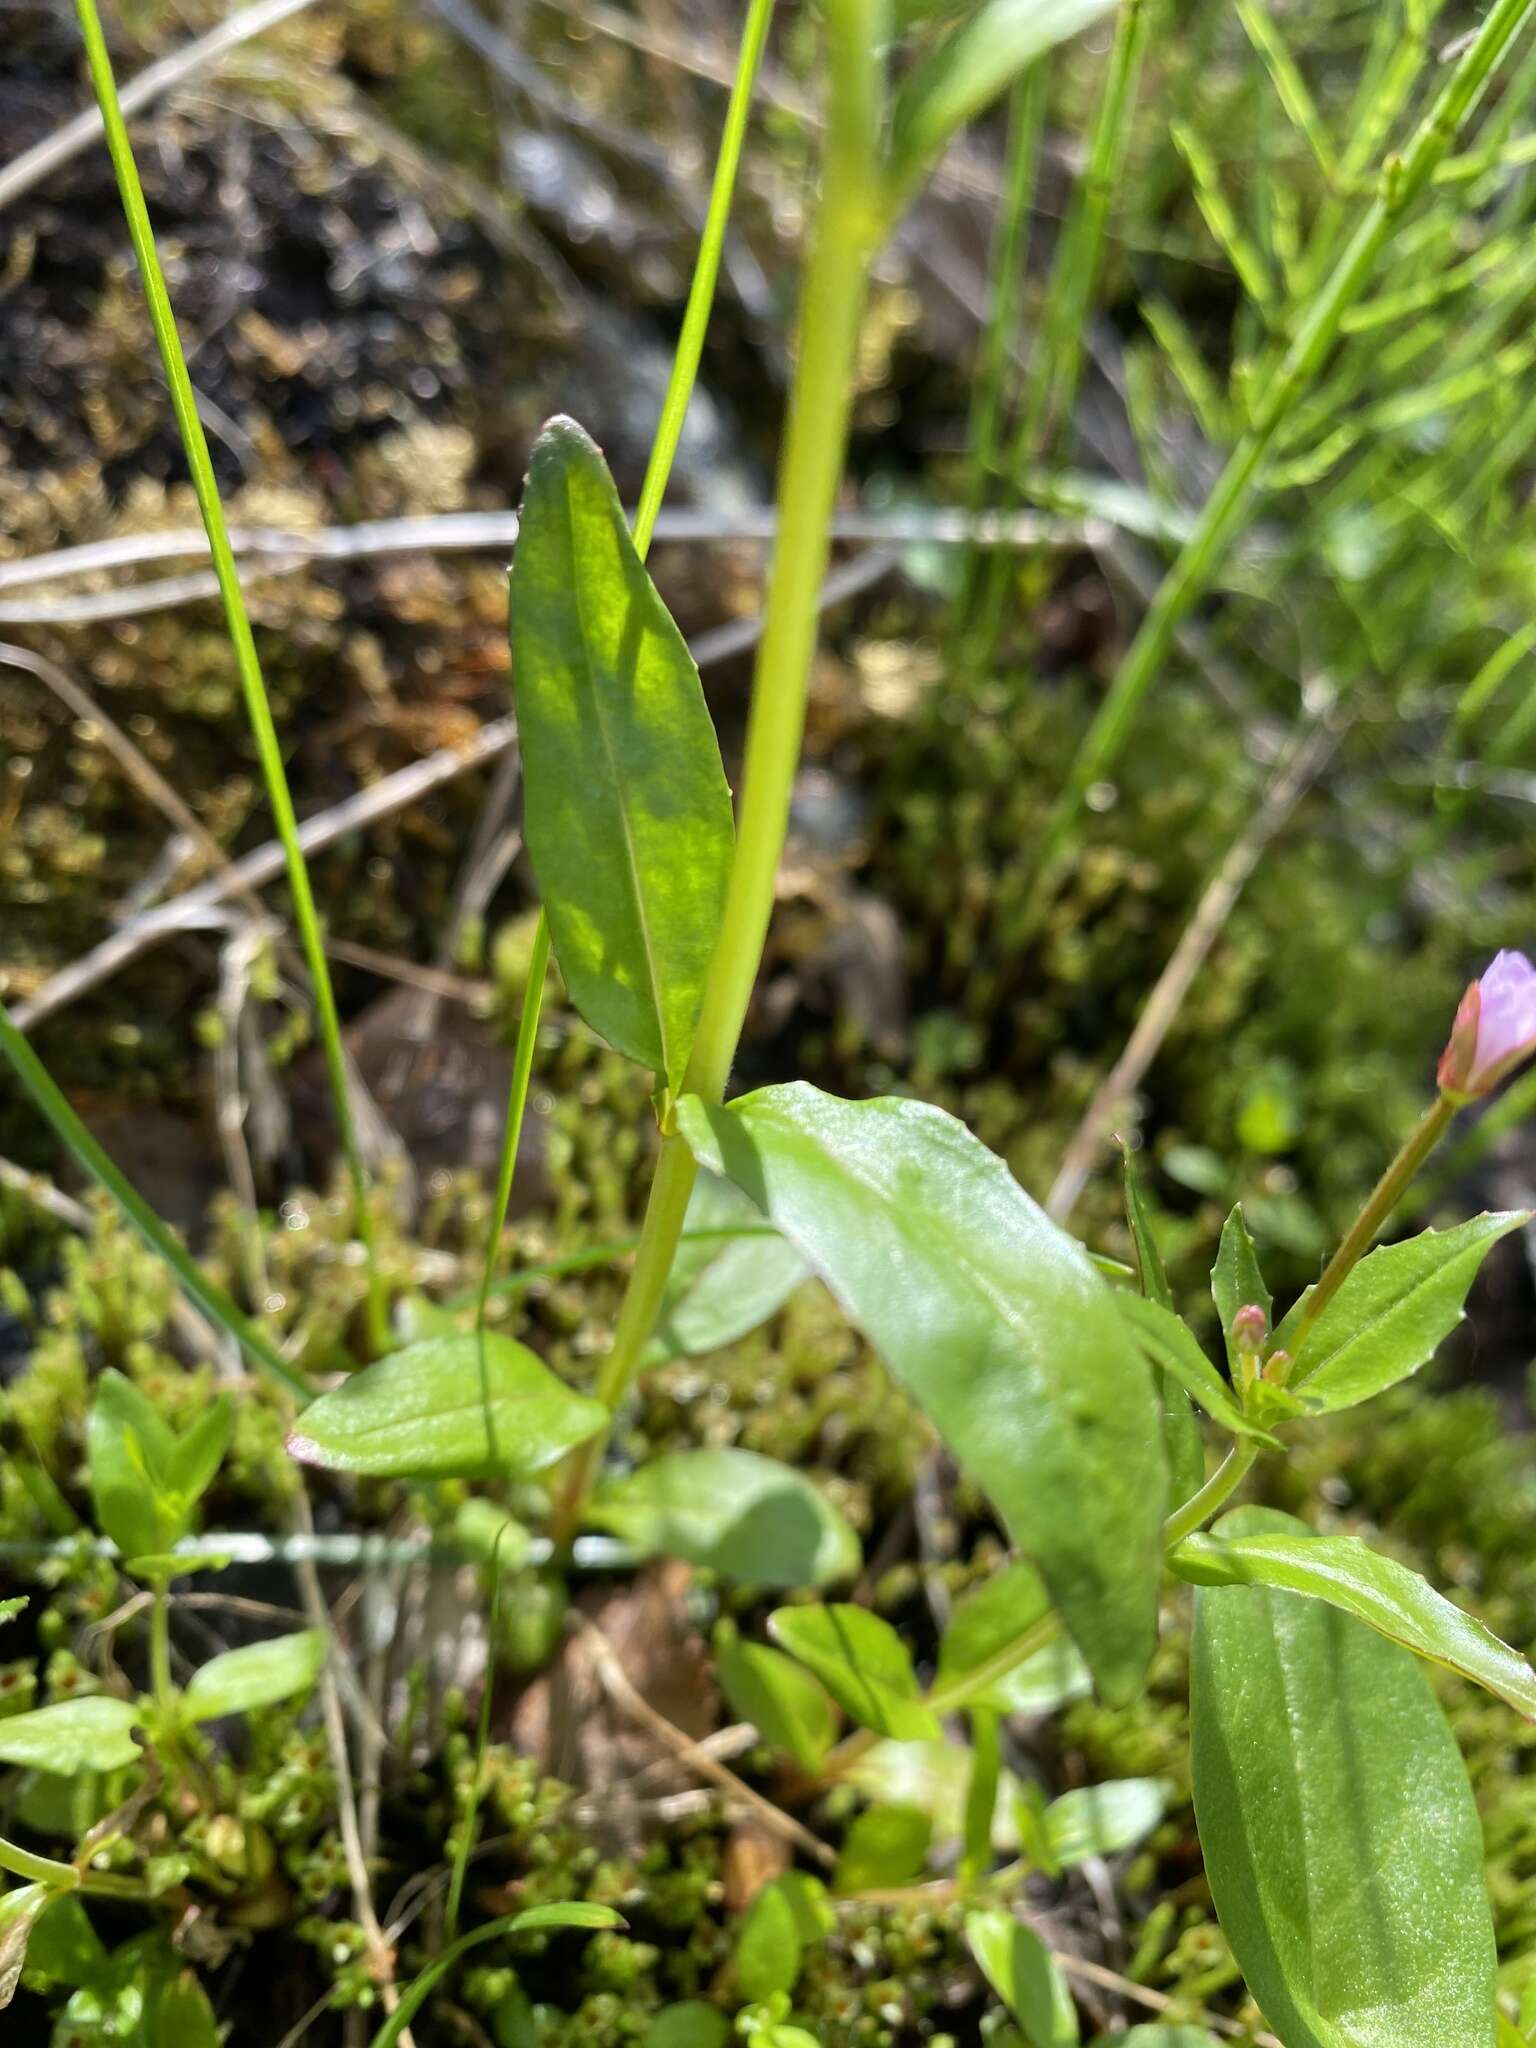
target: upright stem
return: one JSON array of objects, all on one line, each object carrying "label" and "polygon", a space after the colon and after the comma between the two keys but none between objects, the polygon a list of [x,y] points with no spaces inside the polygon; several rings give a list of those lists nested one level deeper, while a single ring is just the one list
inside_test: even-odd
[{"label": "upright stem", "polygon": [[1448,151],[1508,45],[1536,7],[1536,0],[1496,0],[1402,154],[1387,158],[1378,193],[1337,258],[1258,401],[1249,429],[1239,441],[1186,543],[1164,579],[1070,770],[1033,862],[1037,893],[1043,890],[1090,787],[1117,759],[1147,692],[1163,669],[1178,626],[1209,585],[1246,519],[1265,462],[1282,427],[1323,368],[1338,336],[1344,315],[1358,299],[1405,209],[1421,194]]},{"label": "upright stem", "polygon": [[[830,551],[830,522],[844,463],[857,344],[869,268],[883,224],[876,173],[881,101],[873,0],[834,0],[827,13],[827,51],[831,98],[821,198],[803,286],[797,363],[778,483],[776,533],[749,717],[734,862],[683,1091],[722,1100],[766,937],[802,736],[809,674],[816,641],[820,591]],[[596,1391],[612,1413],[630,1385],[659,1309],[697,1171],[692,1156],[676,1133],[663,1140],[635,1263]],[[560,1503],[556,1534],[570,1537],[605,1450],[601,1435],[575,1453]]]},{"label": "upright stem", "polygon": [[547,918],[541,909],[536,926],[516,1044],[495,1197],[476,1304],[475,1328],[483,1332],[502,1233],[506,1222],[519,1150],[550,952],[550,936]]},{"label": "upright stem", "polygon": [[218,488],[122,112],[96,0],[76,0],[91,82],[101,111],[107,145],[212,559],[248,716],[286,864],[288,881],[313,991],[338,1130],[353,1186],[356,1233],[366,1252],[368,1272],[368,1342],[376,1352],[387,1347],[387,1317],[364,1166],[352,1110],[339,1021],[319,921],[272,714],[228,536]]},{"label": "upright stem", "polygon": [[1425,1113],[1387,1167],[1313,1289],[1304,1298],[1288,1349],[1297,1354],[1308,1331],[1313,1327],[1360,1258],[1370,1249],[1410,1184],[1449,1127],[1456,1113],[1456,1105],[1441,1094]]},{"label": "upright stem", "polygon": [[169,1719],[173,1713],[175,1689],[171,1670],[169,1644],[169,1605],[164,1582],[153,1586],[150,1623],[151,1687],[156,1707],[162,1717]]},{"label": "upright stem", "polygon": [[[710,197],[684,315],[633,524],[634,545],[641,562],[646,559],[694,389],[716,290],[733,196],[753,95],[775,0],[751,0],[715,167]],[[516,1164],[550,946],[547,915],[541,907],[535,934],[532,966],[522,1014],[499,1167],[497,1199],[477,1303],[476,1327],[482,1329]]]}]

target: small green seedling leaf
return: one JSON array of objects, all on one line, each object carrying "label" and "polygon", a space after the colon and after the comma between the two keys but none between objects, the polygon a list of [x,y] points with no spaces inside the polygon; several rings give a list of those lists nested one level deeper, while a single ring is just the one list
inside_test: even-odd
[{"label": "small green seedling leaf", "polygon": [[776,1313],[810,1274],[801,1255],[764,1221],[758,1209],[731,1183],[701,1171],[696,1181],[648,1359],[652,1365],[671,1358],[702,1355],[725,1347],[754,1330]]},{"label": "small green seedling leaf", "polygon": [[120,1769],[139,1760],[140,1752],[131,1732],[143,1717],[133,1703],[103,1695],[93,1695],[46,1706],[0,1720],[0,1762],[63,1776]]},{"label": "small green seedling leaf", "polygon": [[234,1407],[228,1394],[220,1394],[185,1434],[173,1440],[165,1466],[163,1480],[180,1503],[187,1520],[218,1472],[233,1435]]},{"label": "small green seedling leaf", "polygon": [[1417,1574],[1350,1537],[1278,1534],[1244,1537],[1226,1534],[1233,1518],[1226,1519],[1214,1534],[1191,1537],[1171,1554],[1171,1569],[1195,1585],[1259,1585],[1324,1600],[1425,1658],[1452,1668],[1508,1703],[1529,1720],[1536,1720],[1536,1674],[1526,1659],[1442,1595]]},{"label": "small green seedling leaf", "polygon": [[511,1936],[541,1931],[566,1930],[622,1930],[627,1924],[614,1909],[596,1903],[576,1901],[543,1905],[527,1908],[509,1918],[504,1931]]},{"label": "small green seedling leaf", "polygon": [[1111,1856],[1135,1845],[1157,1825],[1167,1807],[1170,1789],[1163,1779],[1128,1778],[1077,1788],[1052,1801],[1045,1809],[1042,1824],[1053,1862],[1061,1869],[1072,1868],[1091,1857]]},{"label": "small green seedling leaf", "polygon": [[677,1088],[686,1068],[733,854],[733,812],[715,734],[688,648],[639,559],[600,450],[575,422],[559,417],[544,427],[532,454],[511,578],[511,648],[525,795],[525,833],[560,968],[576,1008],[608,1042]]},{"label": "small green seedling leaf", "polygon": [[701,2000],[687,2000],[665,2007],[655,2016],[642,2040],[641,2048],[728,2048],[732,2033],[730,2022],[720,2009]]},{"label": "small green seedling leaf", "polygon": [[[1257,2004],[1287,2048],[1356,2048],[1362,2041],[1417,2048],[1489,2042],[1494,2026],[1495,1946],[1483,1870],[1482,1830],[1459,1750],[1420,1665],[1411,1654],[1325,1602],[1255,1585],[1199,1590],[1192,1653],[1191,1702],[1195,1808],[1207,1873],[1222,1926]],[[1276,1512],[1246,1508],[1226,1518],[1222,1530],[1232,1540],[1282,1535],[1306,1542],[1304,1526]]]},{"label": "small green seedling leaf", "polygon": [[923,1699],[909,1654],[891,1625],[862,1607],[839,1604],[778,1609],[770,1616],[769,1627],[783,1648],[813,1671],[832,1696],[857,1724],[896,1741],[908,1742],[939,1738],[942,1730],[937,1716]]},{"label": "small green seedling leaf", "polygon": [[781,1883],[771,1881],[756,1894],[744,1917],[736,1940],[735,1961],[739,1989],[744,2000],[755,2003],[793,1990],[803,1966],[805,1944],[796,1907]]},{"label": "small green seedling leaf", "polygon": [[155,2017],[148,2032],[149,2041],[167,2048],[219,2048],[221,2036],[217,2020],[207,1994],[191,1969],[182,1969],[165,1983],[159,1995]]},{"label": "small green seedling leaf", "polygon": [[30,1883],[0,1894],[0,2013],[11,2004],[19,1984],[33,1933],[55,1894],[50,1886],[40,1883]]},{"label": "small green seedling leaf", "polygon": [[86,1438],[90,1485],[96,1522],[126,1556],[169,1551],[184,1531],[162,1477],[175,1452],[172,1433],[147,1398],[121,1373],[110,1369],[99,1378],[87,1421]]},{"label": "small green seedling leaf", "polygon": [[231,1715],[249,1713],[308,1691],[318,1679],[327,1655],[328,1642],[325,1630],[312,1629],[231,1650],[214,1657],[194,1673],[181,1704],[190,1721],[203,1722]]},{"label": "small green seedling leaf", "polygon": [[966,1914],[965,1933],[968,1946],[991,1987],[1016,2020],[1028,2048],[1075,2048],[1081,2037],[1075,2005],[1059,1965],[1041,1939],[1003,1908],[987,1908]]},{"label": "small green seedling leaf", "polygon": [[1084,1251],[1031,1201],[1004,1166],[955,1119],[928,1105],[895,1097],[852,1103],[794,1084],[762,1089],[720,1109],[688,1097],[677,1106],[679,1127],[702,1164],[731,1178],[799,1249],[935,1423],[964,1469],[993,1499],[1018,1547],[1037,1566],[1107,1700],[1124,1701],[1141,1683],[1155,1638],[1167,1477],[1150,1371]]},{"label": "small green seedling leaf", "polygon": [[868,1890],[893,1889],[909,1885],[923,1872],[934,1832],[931,1816],[918,1808],[894,1804],[881,1804],[868,1809],[854,1818],[843,1843],[832,1881],[834,1892],[845,1895]]},{"label": "small green seedling leaf", "polygon": [[1213,1419],[1236,1435],[1251,1437],[1270,1448],[1279,1448],[1277,1440],[1245,1415],[1230,1385],[1206,1356],[1185,1323],[1173,1311],[1141,1297],[1126,1295],[1117,1297],[1117,1308],[1150,1361],[1172,1377]]},{"label": "small green seedling leaf", "polygon": [[1245,1222],[1241,1205],[1234,1205],[1223,1226],[1216,1260],[1211,1273],[1211,1294],[1216,1307],[1231,1370],[1237,1371],[1237,1350],[1232,1338],[1233,1322],[1239,1310],[1252,1305],[1263,1309],[1267,1325],[1273,1323],[1273,1299],[1261,1273],[1254,1242]]},{"label": "small green seedling leaf", "polygon": [[589,1521],[626,1541],[643,1554],[678,1557],[746,1584],[782,1589],[826,1585],[854,1576],[861,1560],[857,1536],[843,1514],[802,1474],[765,1456],[735,1448],[707,1448],[664,1455],[602,1487],[588,1510]]},{"label": "small green seedling leaf", "polygon": [[27,1952],[26,1972],[29,1979],[44,1979],[50,1984],[75,1988],[95,1982],[108,1966],[108,1953],[92,1926],[77,1893],[67,1893],[61,1896],[56,1893],[34,1928]]},{"label": "small green seedling leaf", "polygon": [[911,72],[896,101],[890,149],[889,182],[894,202],[899,205],[919,184],[956,131],[980,113],[1033,61],[1109,12],[1115,0],[981,0]]},{"label": "small green seedling leaf", "polygon": [[421,1341],[378,1360],[309,1405],[287,1443],[297,1459],[327,1469],[390,1477],[449,1478],[495,1474],[523,1478],[546,1468],[604,1426],[608,1415],[602,1404],[566,1387],[531,1350],[502,1334],[469,1332]]},{"label": "small green seedling leaf", "polygon": [[825,1689],[808,1669],[772,1646],[747,1642],[721,1632],[716,1636],[716,1676],[732,1712],[755,1725],[764,1741],[787,1756],[808,1773],[817,1772],[838,1734],[836,1711]]},{"label": "small green seedling leaf", "polygon": [[0,1600],[0,1626],[19,1617],[29,1604],[27,1595]]},{"label": "small green seedling leaf", "polygon": [[1290,1341],[1306,1308],[1305,1294],[1277,1331],[1277,1343],[1295,1351],[1289,1386],[1325,1412],[1359,1404],[1419,1370],[1463,1317],[1465,1297],[1492,1245],[1529,1220],[1524,1211],[1485,1214],[1447,1231],[1426,1231],[1405,1242],[1384,1246],[1368,1254],[1352,1270],[1297,1349]]},{"label": "small green seedling leaf", "polygon": [[[1049,1601],[1040,1575],[1024,1561],[1012,1561],[956,1603],[940,1642],[935,1690],[945,1693],[994,1656],[1003,1652],[1048,1611]],[[1080,1652],[1067,1638],[1059,1636],[968,1700],[969,1705],[991,1708],[1003,1713],[1044,1714],[1091,1690],[1091,1678]]]}]

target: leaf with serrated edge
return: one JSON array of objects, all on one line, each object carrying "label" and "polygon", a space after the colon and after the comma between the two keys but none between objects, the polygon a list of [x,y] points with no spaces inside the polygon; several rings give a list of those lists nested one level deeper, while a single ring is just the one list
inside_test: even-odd
[{"label": "leaf with serrated edge", "polygon": [[1536,1720],[1536,1674],[1526,1659],[1408,1569],[1349,1536],[1312,1536],[1271,1535],[1240,1538],[1217,1534],[1190,1537],[1171,1554],[1170,1566],[1178,1576],[1198,1585],[1259,1584],[1328,1602],[1423,1657],[1451,1668],[1507,1702],[1528,1719]]},{"label": "leaf with serrated edge", "polygon": [[[1447,1231],[1426,1231],[1413,1238],[1372,1251],[1355,1266],[1295,1352],[1289,1386],[1325,1412],[1359,1404],[1419,1370],[1463,1318],[1465,1297],[1485,1257],[1497,1241],[1528,1221],[1528,1212],[1488,1213]],[[1275,1334],[1278,1345],[1291,1349],[1306,1306],[1305,1294]]]}]

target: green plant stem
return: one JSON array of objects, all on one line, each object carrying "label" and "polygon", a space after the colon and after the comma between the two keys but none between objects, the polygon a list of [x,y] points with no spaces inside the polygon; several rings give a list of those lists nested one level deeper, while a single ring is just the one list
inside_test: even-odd
[{"label": "green plant stem", "polygon": [[81,1882],[81,1873],[72,1866],[30,1852],[0,1837],[0,1869],[31,1883],[40,1883],[64,1892],[78,1888]]},{"label": "green plant stem", "polygon": [[1164,1549],[1171,1550],[1201,1527],[1221,1508],[1236,1490],[1256,1461],[1257,1447],[1250,1439],[1233,1444],[1215,1473],[1164,1524]]},{"label": "green plant stem", "polygon": [[1210,584],[1247,518],[1264,466],[1282,426],[1327,363],[1345,314],[1361,295],[1401,217],[1428,185],[1510,43],[1536,7],[1536,0],[1496,0],[1401,155],[1387,158],[1378,194],[1363,215],[1307,310],[1255,405],[1250,426],[1235,448],[1184,546],[1159,588],[1074,761],[1034,857],[1032,872],[1037,898],[1049,888],[1055,863],[1092,787],[1118,758],[1146,694],[1161,673],[1179,625]]},{"label": "green plant stem", "polygon": [[[927,1705],[942,1716],[964,1707],[1054,1640],[1063,1630],[1059,1615],[1053,1609],[982,1662],[945,1685],[932,1688],[925,1697]],[[1234,1493],[1257,1459],[1258,1446],[1247,1440],[1235,1443],[1215,1473],[1164,1525],[1164,1549],[1169,1551],[1209,1520]],[[871,1730],[857,1730],[834,1749],[823,1765],[821,1777],[824,1782],[843,1777],[880,1740]]]},{"label": "green plant stem", "polygon": [[171,1669],[169,1641],[169,1604],[164,1583],[153,1587],[150,1620],[151,1687],[156,1708],[162,1719],[168,1722],[174,1717],[176,1691]]},{"label": "green plant stem", "polygon": [[265,1335],[202,1270],[84,1126],[5,1009],[0,1006],[0,1048],[40,1112],[82,1167],[112,1198],[149,1247],[166,1263],[190,1300],[238,1343],[250,1359],[302,1404],[313,1398],[315,1390],[300,1372],[288,1363]]},{"label": "green plant stem", "polygon": [[1379,1179],[1347,1234],[1331,1258],[1319,1280],[1303,1300],[1290,1347],[1294,1355],[1360,1258],[1369,1251],[1409,1186],[1452,1123],[1458,1106],[1441,1094],[1426,1111]]},{"label": "green plant stem", "polygon": [[[1049,75],[1049,65],[1042,59],[1028,67],[1016,83],[1010,99],[1007,154],[995,233],[987,325],[982,340],[968,434],[971,471],[968,510],[978,520],[990,497],[998,460],[1008,369],[1020,317],[1019,302]],[[962,627],[982,577],[978,566],[989,561],[972,541],[966,551],[958,607]]]},{"label": "green plant stem", "polygon": [[541,910],[536,926],[515,1049],[496,1191],[476,1303],[475,1328],[483,1332],[498,1253],[509,1207],[521,1138],[550,953],[550,936],[547,918]]},{"label": "green plant stem", "polygon": [[634,523],[634,540],[642,561],[646,555],[687,414],[711,314],[752,97],[773,11],[774,0],[750,0],[740,51],[721,136],[708,205],[678,343]]},{"label": "green plant stem", "polygon": [[[637,557],[646,559],[694,390],[715,295],[736,180],[756,81],[772,17],[774,0],[751,0],[719,147],[710,196],[681,329],[632,528]],[[497,1202],[477,1304],[476,1327],[483,1328],[494,1268],[509,1201],[521,1133],[550,944],[547,916],[541,907],[532,951],[538,972],[531,972],[519,1033],[499,1170]]]},{"label": "green plant stem", "polygon": [[[870,265],[881,233],[882,210],[876,172],[882,101],[873,0],[833,0],[826,17],[830,105],[822,191],[803,287],[797,362],[778,484],[776,533],[748,723],[735,856],[683,1091],[722,1100],[765,942],[803,729],[809,674],[818,630],[820,590],[830,553],[830,522],[844,463],[857,344]],[[612,1414],[630,1386],[659,1311],[696,1174],[695,1161],[680,1137],[670,1132],[663,1141],[634,1265],[596,1391]],[[556,1535],[567,1541],[577,1524],[606,1447],[600,1433],[573,1455],[555,1520]]]},{"label": "green plant stem", "polygon": [[388,1346],[387,1314],[365,1172],[349,1095],[345,1054],[320,925],[274,722],[229,539],[219,492],[119,100],[111,62],[95,0],[75,0],[89,72],[102,117],[105,137],[211,556],[249,720],[286,866],[289,886],[313,992],[337,1125],[353,1188],[355,1230],[368,1258],[367,1326],[369,1346],[378,1353]]}]

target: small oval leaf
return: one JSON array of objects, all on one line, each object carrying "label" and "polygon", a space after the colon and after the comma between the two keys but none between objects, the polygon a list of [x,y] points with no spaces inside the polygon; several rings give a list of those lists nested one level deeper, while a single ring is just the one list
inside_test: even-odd
[{"label": "small oval leaf", "polygon": [[45,1706],[0,1720],[0,1762],[65,1776],[115,1770],[137,1762],[141,1753],[130,1732],[143,1718],[136,1704],[100,1694]]},{"label": "small oval leaf", "polygon": [[838,1732],[835,1710],[825,1690],[808,1669],[772,1646],[723,1637],[716,1642],[716,1675],[732,1712],[755,1725],[762,1739],[810,1773],[817,1771],[830,1750]]},{"label": "small oval leaf", "polygon": [[520,1477],[539,1472],[598,1431],[608,1419],[602,1404],[567,1387],[526,1347],[501,1334],[468,1332],[426,1339],[378,1360],[309,1405],[287,1443],[292,1456],[321,1468],[389,1477],[469,1477],[492,1474]]},{"label": "small oval leaf", "polygon": [[809,1276],[809,1266],[738,1189],[711,1173],[698,1173],[647,1363],[706,1354],[739,1340],[773,1316]]},{"label": "small oval leaf", "polygon": [[803,1474],[772,1459],[742,1449],[723,1447],[669,1453],[602,1487],[587,1511],[590,1522],[622,1538],[643,1554],[678,1557],[743,1583],[779,1589],[825,1585],[853,1576],[860,1564],[859,1540],[844,1516]]},{"label": "small oval leaf", "polygon": [[183,1698],[183,1709],[191,1721],[200,1722],[252,1711],[290,1698],[312,1687],[325,1663],[329,1643],[325,1631],[314,1629],[248,1645],[217,1655],[194,1673]]},{"label": "small oval leaf", "polygon": [[782,1647],[812,1670],[855,1723],[900,1742],[936,1739],[943,1733],[937,1716],[924,1700],[907,1650],[891,1625],[866,1609],[849,1604],[780,1608],[770,1618],[769,1626]]}]

